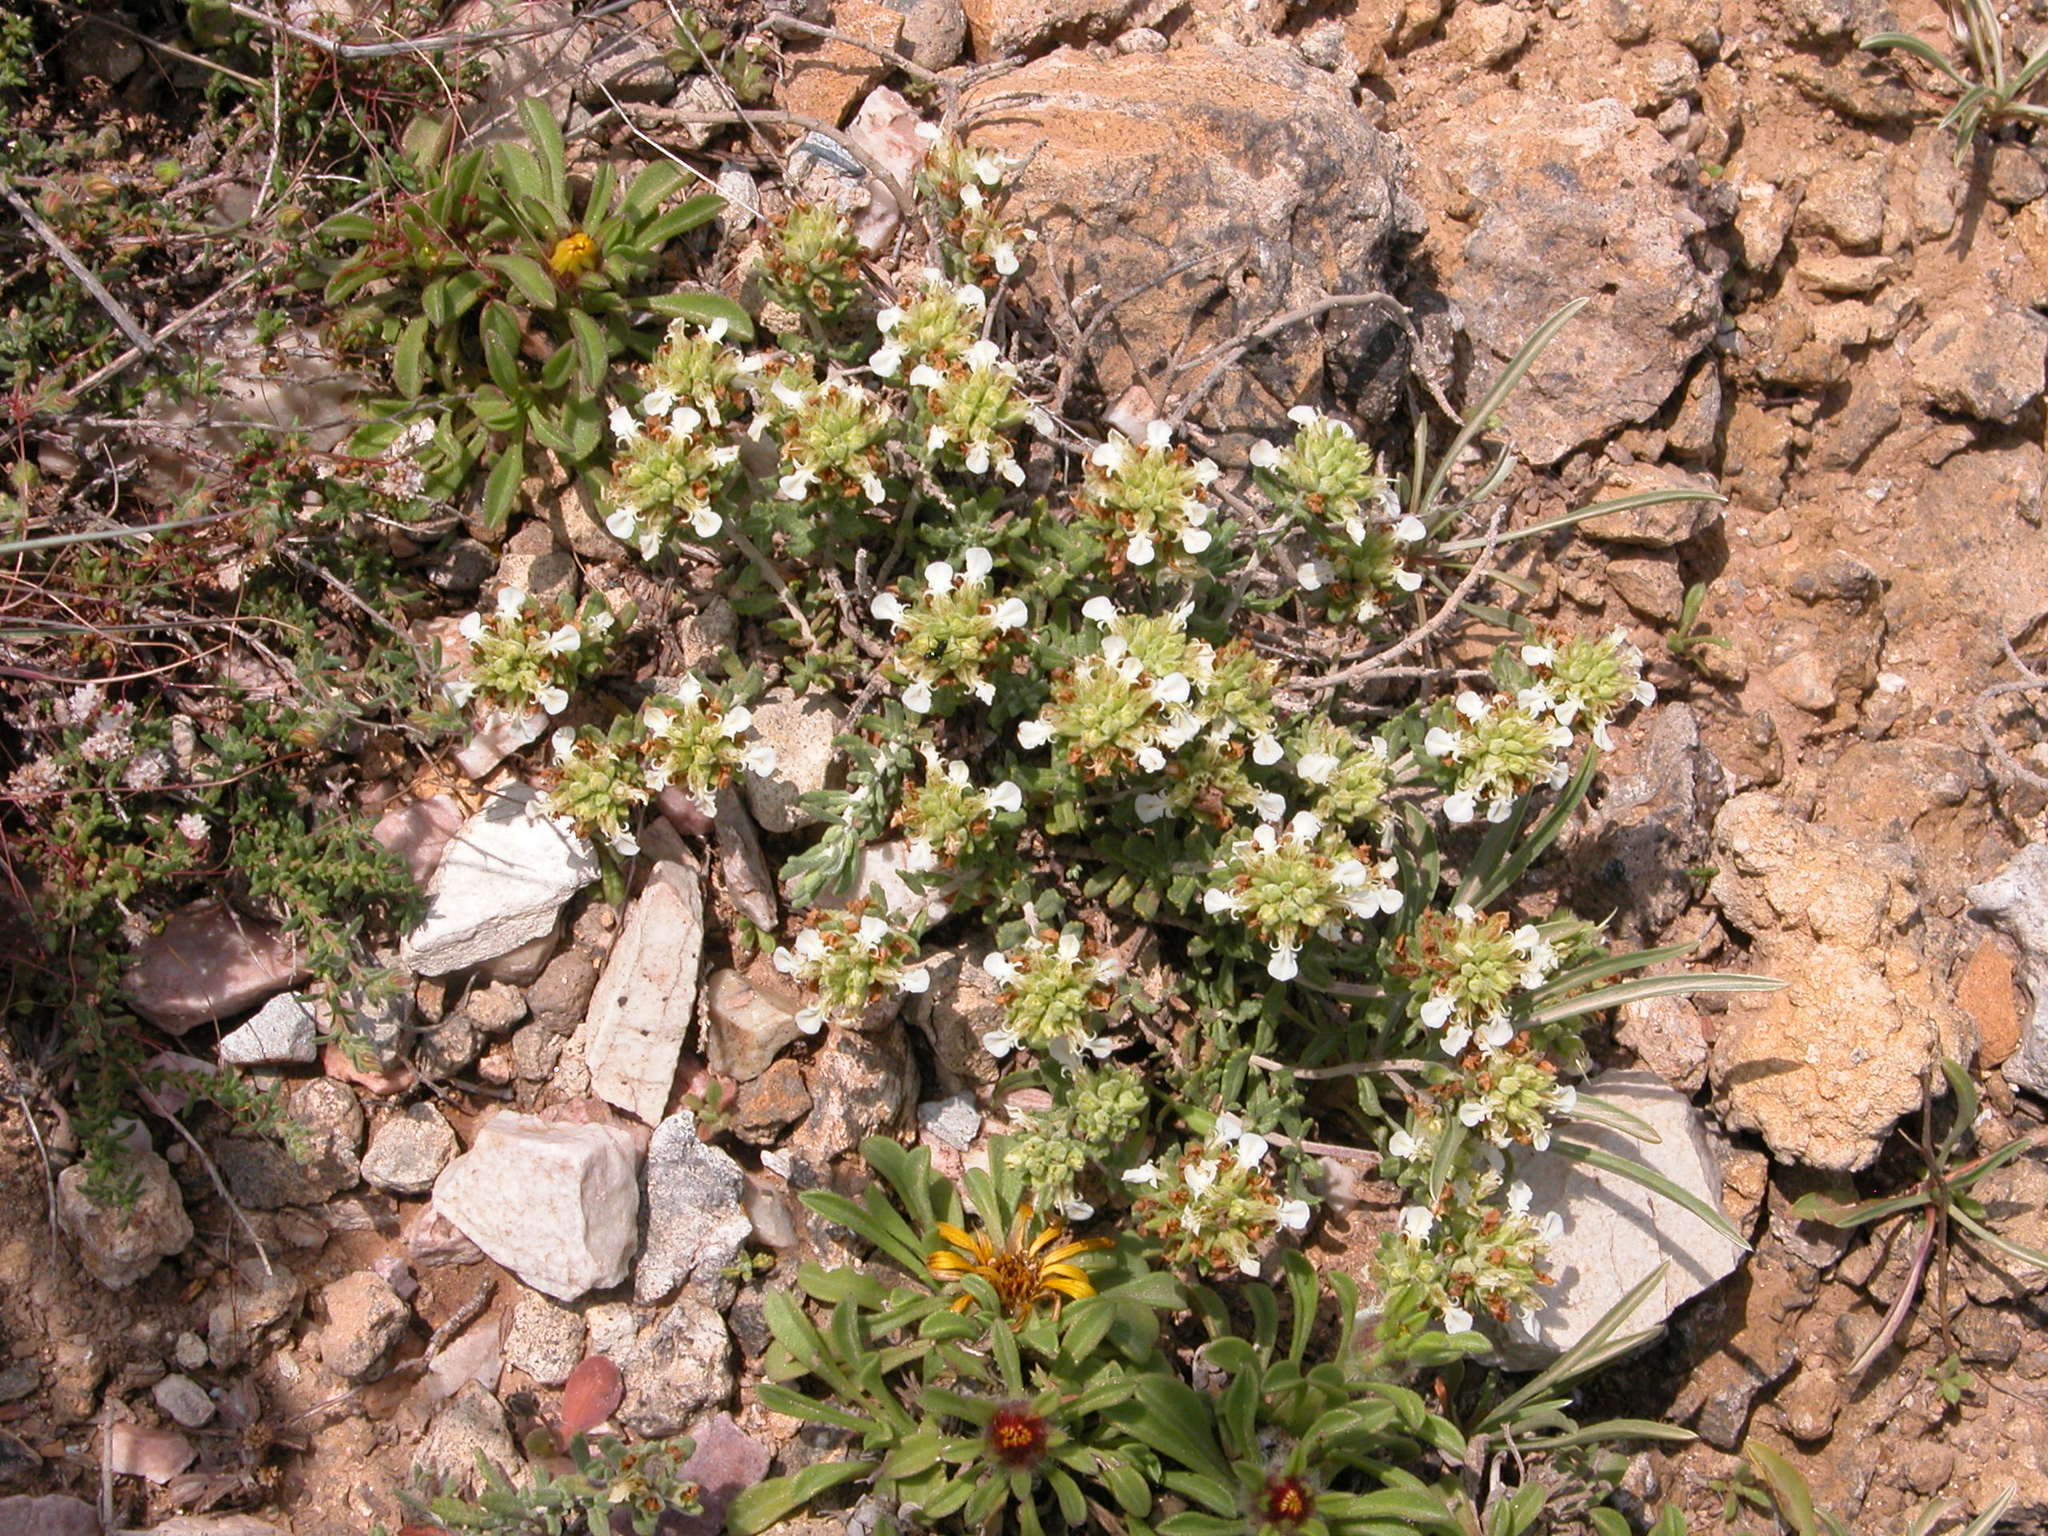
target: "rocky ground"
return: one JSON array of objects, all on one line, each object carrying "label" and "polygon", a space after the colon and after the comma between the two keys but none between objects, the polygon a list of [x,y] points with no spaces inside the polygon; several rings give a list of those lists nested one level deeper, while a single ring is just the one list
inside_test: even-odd
[{"label": "rocky ground", "polygon": [[[1854,43],[1888,27],[1945,36],[1938,6],[1856,0],[1368,0],[1336,6],[1217,0],[839,0],[830,27],[938,70],[971,63],[955,107],[973,142],[1030,155],[1019,196],[1040,242],[1016,299],[1027,321],[1087,352],[1103,404],[1142,417],[1191,386],[1205,349],[1290,311],[1312,312],[1218,381],[1200,418],[1220,446],[1323,386],[1367,424],[1393,415],[1409,368],[1466,401],[1559,304],[1591,296],[1505,412],[1528,466],[1503,491],[1521,522],[1631,489],[1698,484],[1728,500],[1626,513],[1516,554],[1536,615],[1630,631],[1658,662],[1659,703],[1626,732],[1550,880],[1633,943],[1695,942],[1695,960],[1787,978],[1783,992],[1627,1008],[1602,1051],[1610,1090],[1677,1107],[1668,1142],[1755,1242],[1750,1256],[1710,1254],[1663,1209],[1574,1256],[1587,1283],[1641,1232],[1699,1263],[1665,1340],[1603,1381],[1602,1406],[1692,1427],[1698,1445],[1637,1460],[1632,1486],[1713,1531],[1745,1435],[1781,1448],[1853,1530],[1890,1531],[1937,1492],[1976,1508],[2016,1480],[2011,1530],[2048,1530],[2048,1273],[1955,1251],[1894,1350],[1857,1378],[1846,1369],[1906,1280],[1912,1234],[1900,1223],[1851,1236],[1797,1218],[1792,1200],[1905,1183],[1930,1068],[1943,1055],[1972,1065],[1984,1090],[1983,1149],[2031,1130],[2048,1086],[2048,753],[2022,684],[2048,608],[2043,386],[2048,353],[2048,161],[2021,138],[1991,136],[1958,163],[1934,93]],[[993,1121],[978,969],[956,964],[900,1027],[806,1044],[769,966],[705,963],[706,935],[779,920],[774,863],[831,768],[831,712],[783,698],[755,711],[781,767],[728,800],[709,836],[646,838],[659,874],[623,906],[597,899],[594,866],[515,794],[486,795],[492,752],[363,794],[434,900],[395,958],[418,978],[412,1007],[356,1020],[379,1060],[319,1051],[290,957],[217,908],[186,913],[138,957],[136,1007],[192,1053],[279,1076],[307,1133],[308,1161],[249,1138],[158,1143],[133,1213],[113,1219],[48,1170],[72,1149],[56,1105],[25,1090],[0,1107],[0,1490],[97,1495],[104,1445],[124,1525],[240,1509],[304,1536],[403,1521],[392,1494],[415,1466],[463,1478],[479,1454],[510,1466],[515,1434],[591,1352],[624,1369],[619,1423],[641,1436],[693,1431],[708,1489],[744,1487],[805,1449],[751,1391],[767,1338],[758,1300],[800,1257],[836,1251],[793,1192],[855,1177],[851,1149],[873,1131],[918,1138],[956,1165]],[[551,91],[571,129],[599,120],[610,92],[673,143],[705,138],[641,31],[668,21],[644,4],[491,54],[490,92]],[[776,107],[833,126],[903,174],[906,78],[849,40],[784,41]],[[535,487],[541,519],[477,558],[465,590],[616,580],[618,547],[576,504]],[[2009,1237],[2041,1246],[2048,1168],[2026,1156],[1977,1191]],[[713,592],[634,592],[664,610],[679,661],[731,637],[733,616]],[[742,203],[837,177],[816,154],[774,166],[750,149],[718,179]],[[1700,626],[1730,644],[1664,652],[1689,585],[1707,582]],[[1317,1240],[1336,1263],[1372,1228],[1372,1195]],[[1332,299],[1385,290],[1416,317],[1406,335],[1372,307]],[[2043,18],[2008,18],[2025,49]]]}]

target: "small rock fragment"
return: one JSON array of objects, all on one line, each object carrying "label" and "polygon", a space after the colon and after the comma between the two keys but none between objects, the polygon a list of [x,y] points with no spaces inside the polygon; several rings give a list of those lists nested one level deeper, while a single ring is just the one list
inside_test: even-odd
[{"label": "small rock fragment", "polygon": [[404,1333],[411,1319],[411,1311],[382,1276],[361,1270],[329,1285],[321,1295],[329,1320],[318,1337],[322,1362],[342,1379],[361,1384],[382,1375],[388,1353]]},{"label": "small rock fragment", "polygon": [[154,1270],[163,1258],[179,1254],[194,1235],[183,1205],[182,1196],[165,1160],[150,1150],[130,1153],[121,1171],[133,1184],[134,1198],[125,1204],[102,1204],[87,1193],[88,1171],[82,1163],[65,1168],[58,1178],[58,1214],[60,1226],[76,1241],[80,1262],[100,1283],[112,1289],[124,1289]]},{"label": "small rock fragment", "polygon": [[746,771],[741,786],[757,823],[769,833],[788,833],[814,823],[817,817],[797,803],[803,794],[826,787],[836,753],[835,738],[845,727],[844,707],[836,701],[814,692],[799,699],[787,689],[772,690],[752,711],[753,736],[775,748],[776,766],[767,776]]},{"label": "small rock fragment", "polygon": [[2005,1078],[2015,1086],[2037,1093],[2048,1092],[2048,842],[2029,844],[1992,878],[1967,889],[1969,903],[1994,926],[2014,940],[2021,951],[2020,976],[2032,998],[2033,1009],[2022,1025],[2017,1048],[2004,1063]]},{"label": "small rock fragment", "polygon": [[656,1128],[647,1153],[647,1216],[645,1245],[635,1270],[634,1299],[643,1306],[663,1300],[687,1281],[715,1292],[731,1284],[720,1272],[734,1263],[752,1228],[741,1203],[743,1172],[728,1154],[699,1140],[694,1113],[685,1110],[667,1118]]},{"label": "small rock fragment", "polygon": [[296,947],[277,928],[248,919],[218,901],[199,901],[172,913],[160,929],[145,940],[122,985],[136,1011],[159,1027],[177,1035],[198,1024],[241,1012],[308,976]]},{"label": "small rock fragment", "polygon": [[268,1065],[312,1062],[317,1056],[317,1021],[312,1010],[298,993],[288,992],[271,999],[254,1016],[220,1040],[219,1060],[226,1065]]},{"label": "small rock fragment", "polygon": [[414,1472],[458,1492],[473,1490],[479,1482],[478,1456],[510,1479],[522,1475],[523,1463],[512,1440],[503,1409],[493,1395],[473,1381],[465,1386],[439,1410],[414,1453]]},{"label": "small rock fragment", "polygon": [[515,784],[502,791],[468,822],[450,845],[429,887],[427,916],[401,943],[402,963],[418,974],[439,975],[491,961],[552,934],[561,906],[599,874],[594,854],[587,842],[563,830],[540,811],[534,789]]},{"label": "small rock fragment", "polygon": [[442,1170],[459,1150],[455,1133],[434,1105],[422,1103],[411,1106],[401,1114],[384,1121],[373,1134],[361,1164],[362,1175],[369,1183],[394,1193],[414,1195],[427,1193]]},{"label": "small rock fragment", "polygon": [[519,1369],[543,1386],[558,1387],[564,1384],[585,1353],[586,1328],[581,1315],[536,1292],[526,1292],[517,1301],[503,1347],[505,1363]]},{"label": "small rock fragment", "polygon": [[215,1405],[204,1389],[189,1377],[180,1373],[172,1373],[160,1380],[151,1391],[158,1408],[184,1428],[201,1428],[215,1416]]},{"label": "small rock fragment", "polygon": [[434,1208],[499,1263],[534,1288],[565,1301],[620,1283],[626,1276],[637,1240],[639,1201],[636,1148],[627,1132],[603,1125],[550,1123],[509,1110],[496,1116],[478,1132],[472,1148],[445,1168],[434,1185]]},{"label": "small rock fragment", "polygon": [[694,1019],[704,936],[703,882],[700,870],[666,860],[656,865],[643,891],[630,908],[579,1035],[596,1094],[650,1124],[660,1121],[667,1107],[681,1054]]},{"label": "small rock fragment", "polygon": [[795,1019],[796,1007],[754,985],[731,968],[713,971],[705,984],[705,1051],[711,1071],[743,1083],[759,1077],[780,1052],[803,1037]]}]

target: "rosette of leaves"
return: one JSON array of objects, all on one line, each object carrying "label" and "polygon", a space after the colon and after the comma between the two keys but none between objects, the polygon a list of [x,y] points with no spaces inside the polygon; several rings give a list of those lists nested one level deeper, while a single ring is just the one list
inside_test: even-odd
[{"label": "rosette of leaves", "polygon": [[655,293],[662,256],[676,238],[712,219],[723,200],[709,193],[666,207],[683,174],[660,160],[623,185],[609,162],[597,165],[581,198],[573,198],[560,128],[544,102],[528,98],[518,110],[528,143],[508,141],[447,156],[448,129],[439,124],[416,125],[406,147],[425,190],[400,195],[379,215],[348,213],[327,221],[321,233],[347,248],[331,269],[325,291],[335,333],[347,350],[387,360],[394,395],[374,402],[375,420],[355,436],[353,451],[373,455],[390,447],[408,420],[427,413],[435,435],[422,452],[430,495],[452,497],[477,468],[488,466],[482,506],[488,523],[502,525],[537,449],[550,450],[571,470],[589,469],[606,453],[604,389],[615,362],[650,357],[662,337],[658,316],[727,322],[732,334],[752,336],[745,310],[713,293]]},{"label": "rosette of leaves", "polygon": [[[1089,1273],[1095,1291],[1054,1308],[1029,1292],[1030,1246],[1005,1236],[1038,1225],[1022,1202],[1022,1178],[1000,1137],[991,1144],[990,1168],[966,1173],[967,1195],[982,1224],[971,1234],[959,1191],[932,1171],[928,1152],[873,1138],[861,1150],[876,1178],[858,1201],[826,1191],[804,1194],[810,1209],[873,1245],[875,1262],[859,1268],[805,1265],[797,1275],[802,1292],[831,1309],[822,1327],[786,1292],[764,1298],[773,1338],[760,1397],[765,1407],[849,1433],[846,1458],[766,1481],[742,1494],[729,1511],[728,1529],[742,1536],[763,1529],[835,1487],[857,1480],[938,1530],[1093,1530],[1102,1512],[1141,1532],[1154,1500],[1126,1435],[1108,1417],[1144,1373],[1170,1369],[1158,1349],[1158,1312],[1184,1304],[1173,1279],[1149,1271],[1128,1239],[1104,1248]],[[1019,1262],[947,1269],[933,1261],[964,1238],[986,1236]]]}]

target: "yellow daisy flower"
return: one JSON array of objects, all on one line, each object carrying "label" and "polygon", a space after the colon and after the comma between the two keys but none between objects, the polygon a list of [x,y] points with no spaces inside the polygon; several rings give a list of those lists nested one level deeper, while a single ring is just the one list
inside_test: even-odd
[{"label": "yellow daisy flower", "polygon": [[[988,1280],[1009,1316],[1022,1322],[1042,1300],[1052,1299],[1056,1312],[1066,1298],[1080,1299],[1096,1294],[1088,1275],[1071,1260],[1080,1254],[1113,1246],[1109,1237],[1095,1237],[1066,1240],[1066,1227],[1055,1221],[1027,1240],[1035,1212],[1029,1203],[1020,1206],[1005,1246],[997,1249],[983,1230],[971,1233],[949,1223],[938,1223],[938,1234],[950,1247],[928,1254],[928,1265],[935,1279],[953,1282],[970,1273]],[[966,1312],[972,1303],[972,1295],[963,1293],[952,1304],[953,1311]]]}]

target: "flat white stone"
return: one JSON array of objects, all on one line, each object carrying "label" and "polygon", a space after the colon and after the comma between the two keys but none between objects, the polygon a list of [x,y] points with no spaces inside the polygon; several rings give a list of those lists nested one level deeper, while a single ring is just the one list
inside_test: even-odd
[{"label": "flat white stone", "polygon": [[620,1283],[629,1272],[638,1237],[639,1206],[638,1155],[630,1135],[616,1127],[545,1122],[534,1116],[504,1111],[479,1130],[471,1150],[447,1166],[434,1184],[434,1209],[489,1256],[533,1288],[565,1302]]},{"label": "flat white stone", "polygon": [[662,1120],[695,1011],[704,940],[703,875],[696,868],[668,861],[657,864],[626,916],[580,1031],[593,1092],[652,1126]]},{"label": "flat white stone", "polygon": [[466,823],[445,852],[429,886],[427,914],[401,944],[401,963],[417,974],[440,975],[482,964],[552,933],[561,908],[576,892],[599,877],[599,865],[588,842],[556,825],[539,810],[537,792],[527,785],[514,785],[500,793]]}]

